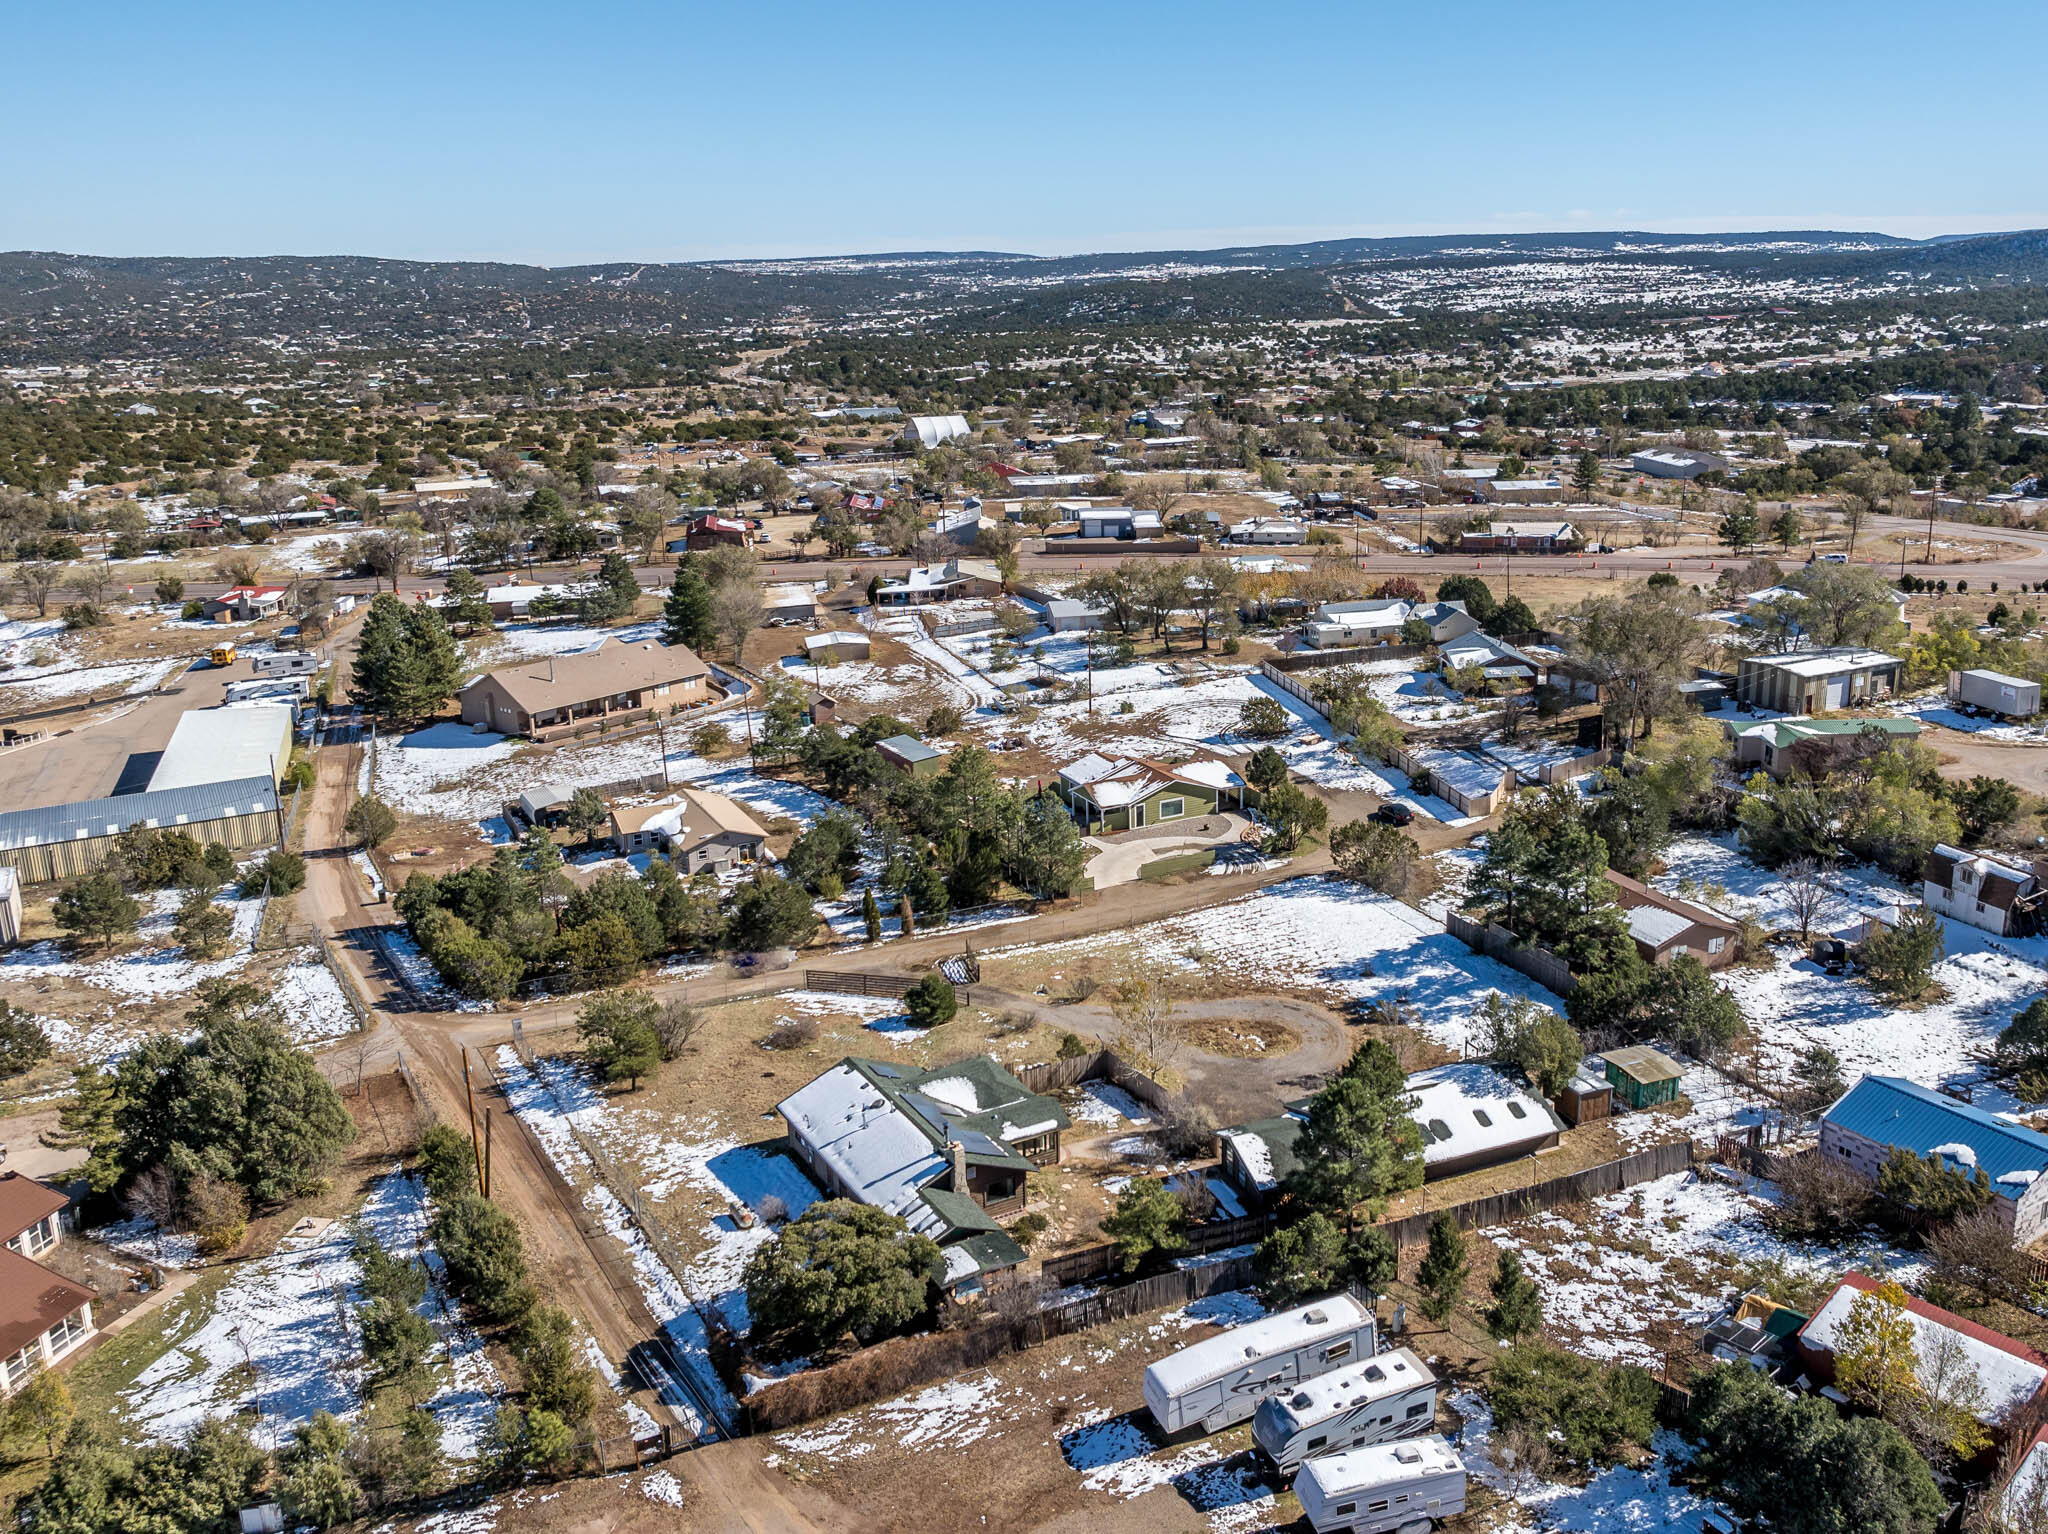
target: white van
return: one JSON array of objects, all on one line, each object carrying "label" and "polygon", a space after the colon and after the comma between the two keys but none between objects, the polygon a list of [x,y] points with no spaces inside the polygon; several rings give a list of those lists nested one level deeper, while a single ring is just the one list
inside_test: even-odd
[{"label": "white van", "polygon": [[1362,1448],[1307,1461],[1292,1485],[1315,1534],[1424,1534],[1438,1523],[1465,1512],[1467,1477],[1461,1459],[1440,1435]]},{"label": "white van", "polygon": [[1145,1372],[1142,1393],[1158,1427],[1169,1435],[1197,1422],[1209,1433],[1252,1417],[1262,1399],[1375,1354],[1375,1319],[1366,1305],[1347,1293],[1241,1325],[1153,1363]]},{"label": "white van", "polygon": [[1269,1397],[1256,1409],[1252,1433],[1258,1446],[1280,1471],[1293,1470],[1306,1459],[1433,1432],[1438,1381],[1410,1349],[1400,1348],[1308,1381],[1292,1393]]}]

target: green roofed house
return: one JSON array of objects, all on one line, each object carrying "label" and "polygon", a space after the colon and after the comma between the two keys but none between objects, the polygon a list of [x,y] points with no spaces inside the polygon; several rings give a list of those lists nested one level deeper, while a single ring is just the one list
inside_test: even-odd
[{"label": "green roofed house", "polygon": [[1872,755],[1902,741],[1917,740],[1922,728],[1918,719],[1886,715],[1819,719],[1795,717],[1751,725],[1735,731],[1734,745],[1738,766],[1760,766],[1773,777],[1782,779],[1797,771],[1821,771],[1843,751],[1860,758]]},{"label": "green roofed house", "polygon": [[1207,815],[1221,809],[1242,808],[1246,800],[1246,783],[1225,761],[1203,758],[1171,766],[1146,758],[1111,759],[1092,753],[1058,770],[1053,789],[1089,834],[1115,834]]},{"label": "green roofed house", "polygon": [[1674,1101],[1681,1093],[1682,1068],[1667,1055],[1648,1045],[1636,1045],[1610,1051],[1600,1056],[1607,1081],[1613,1086],[1617,1100],[1635,1110]]},{"label": "green roofed house", "polygon": [[1017,1266],[1025,1253],[997,1222],[1025,1208],[1029,1172],[1059,1159],[1061,1133],[1072,1122],[1056,1100],[1030,1091],[992,1058],[976,1056],[923,1070],[905,1064],[848,1057],[779,1104],[795,1154],[826,1193],[885,1209],[940,1244],[946,1259],[945,1287],[956,1293],[974,1293],[989,1275]]},{"label": "green roofed house", "polygon": [[888,763],[911,776],[920,778],[934,776],[944,769],[947,753],[908,735],[898,735],[876,742],[873,749]]}]

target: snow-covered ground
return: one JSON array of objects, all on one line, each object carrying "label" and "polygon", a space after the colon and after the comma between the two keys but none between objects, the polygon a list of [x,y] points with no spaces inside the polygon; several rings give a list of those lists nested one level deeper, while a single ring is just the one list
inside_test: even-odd
[{"label": "snow-covered ground", "polygon": [[662,622],[655,620],[613,628],[576,623],[508,623],[497,626],[489,636],[480,639],[473,647],[468,658],[473,665],[486,669],[504,666],[532,658],[567,655],[597,649],[608,643],[631,644],[660,639]]},{"label": "snow-covered ground", "polygon": [[[551,751],[537,750],[504,736],[447,721],[405,736],[378,741],[372,783],[376,794],[402,813],[481,823],[497,816],[501,806],[541,780],[591,786],[657,775],[664,769],[659,734],[650,731],[624,739],[596,740]],[[747,767],[697,756],[685,744],[692,725],[669,730],[668,774],[677,787],[687,784],[730,796],[765,816],[790,819],[807,825],[836,808],[832,801],[802,786],[754,774]],[[742,740],[747,724],[740,713],[714,715]]]},{"label": "snow-covered ground", "polygon": [[149,910],[137,927],[145,946],[99,958],[90,947],[72,957],[58,941],[46,940],[17,949],[0,958],[0,987],[36,979],[58,979],[113,993],[125,1005],[139,1004],[190,993],[206,980],[233,975],[247,964],[262,911],[261,898],[241,899],[230,896],[217,902],[233,911],[234,927],[226,956],[202,963],[187,958],[182,948],[171,944],[170,935],[181,893],[166,890],[149,898]]},{"label": "snow-covered ground", "polygon": [[[2017,1104],[1998,1087],[1985,1081],[1976,1057],[2021,1007],[2048,987],[2048,938],[2004,939],[1943,917],[1946,952],[1932,973],[1944,996],[1917,1009],[1898,1008],[1850,976],[1830,976],[1795,949],[1780,949],[1770,966],[1733,966],[1718,973],[1758,1037],[1765,1069],[1784,1070],[1797,1054],[1816,1043],[1835,1050],[1850,1081],[1869,1071],[1904,1076],[1926,1085],[1970,1084],[1980,1105],[2006,1111]],[[1793,924],[1781,879],[1747,860],[1732,838],[1687,838],[1666,851],[1667,872],[1653,881],[1662,889],[1734,911],[1749,911],[1772,928]],[[1833,897],[1815,932],[1839,931],[1864,915],[1889,914],[1903,903],[1917,903],[1917,896],[1868,868],[1847,867],[1833,875]]]},{"label": "snow-covered ground", "polygon": [[[1562,1008],[1561,1000],[1521,974],[1470,950],[1431,919],[1403,903],[1335,878],[1310,877],[1286,881],[1228,903],[1133,929],[1125,939],[1158,966],[1240,978],[1249,992],[1289,985],[1323,990],[1346,1000],[1400,999],[1413,1006],[1421,1028],[1438,1042],[1454,1050],[1466,1041],[1472,1014],[1492,991],[1532,998],[1551,1008]],[[1104,948],[1103,938],[987,953],[991,960],[1029,951],[1040,959],[1080,958]]]},{"label": "snow-covered ground", "polygon": [[1970,716],[1959,711],[1943,693],[1898,701],[1890,707],[1892,713],[1918,719],[1924,725],[1939,726],[1990,741],[2025,743],[2039,743],[2048,738],[2048,723],[2013,721],[1990,715]]},{"label": "snow-covered ground", "polygon": [[[162,1441],[177,1440],[206,1419],[251,1411],[260,1422],[259,1441],[277,1447],[319,1410],[349,1418],[360,1410],[365,1379],[351,1309],[363,1299],[348,1221],[335,1221],[304,1233],[287,1235],[271,1256],[241,1265],[210,1298],[191,1293],[172,1302],[170,1347],[141,1371],[124,1395],[125,1409],[143,1432]],[[453,1358],[452,1374],[426,1404],[443,1425],[444,1449],[454,1458],[476,1455],[503,1387],[478,1338],[464,1328],[443,1326]],[[416,1180],[396,1171],[376,1182],[360,1216],[387,1251],[413,1254],[430,1218],[424,1194]],[[428,1261],[433,1278],[421,1314],[440,1321],[446,1296],[437,1254]]]},{"label": "snow-covered ground", "polygon": [[1541,1294],[1546,1330],[1588,1356],[1658,1366],[1663,1354],[1653,1338],[1654,1328],[1709,1320],[1727,1300],[1736,1275],[1749,1265],[1770,1264],[1796,1275],[1831,1277],[1851,1267],[1910,1278],[1918,1265],[1903,1253],[1876,1241],[1847,1248],[1779,1240],[1760,1222],[1770,1185],[1683,1172],[1594,1199],[1590,1219],[1553,1209],[1479,1232],[1489,1241],[1520,1253]]},{"label": "snow-covered ground", "polygon": [[175,656],[95,664],[85,662],[80,636],[66,629],[60,618],[26,618],[0,621],[0,706],[12,709],[89,694],[104,697],[145,692],[188,662]]},{"label": "snow-covered ground", "polygon": [[[1568,1531],[1572,1534],[1635,1534],[1639,1531],[1668,1531],[1672,1534],[1707,1534],[1706,1515],[1717,1507],[1672,1480],[1672,1471],[1690,1459],[1689,1447],[1675,1432],[1659,1431],[1652,1440],[1656,1458],[1639,1469],[1617,1466],[1600,1471],[1583,1487],[1540,1479],[1502,1464],[1493,1451],[1494,1421],[1485,1401],[1468,1390],[1449,1397],[1449,1406],[1465,1420],[1458,1448],[1470,1478],[1491,1488],[1514,1504],[1518,1515],[1492,1523],[1493,1534],[1537,1534],[1541,1531]],[[1716,1528],[1734,1521],[1723,1509]]]},{"label": "snow-covered ground", "polygon": [[[775,1233],[764,1220],[745,1229],[727,1212],[732,1205],[759,1211],[768,1198],[778,1198],[793,1218],[818,1197],[817,1190],[793,1160],[713,1134],[694,1141],[680,1139],[669,1116],[623,1108],[594,1090],[571,1061],[544,1058],[530,1071],[508,1045],[496,1055],[497,1073],[513,1106],[566,1178],[590,1185],[584,1203],[628,1252],[645,1299],[701,1395],[731,1408],[732,1400],[710,1359],[704,1313],[712,1312],[742,1334],[749,1323],[740,1275],[748,1256]],[[635,1167],[643,1195],[655,1202],[666,1201],[687,1182],[715,1209],[699,1230],[702,1251],[683,1274],[672,1271],[601,1179],[572,1131],[572,1126],[613,1158]]]}]

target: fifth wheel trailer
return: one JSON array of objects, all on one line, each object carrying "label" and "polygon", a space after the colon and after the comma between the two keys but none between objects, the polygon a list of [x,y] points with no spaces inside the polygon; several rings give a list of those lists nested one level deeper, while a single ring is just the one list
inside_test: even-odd
[{"label": "fifth wheel trailer", "polygon": [[1307,1461],[1292,1485],[1315,1534],[1423,1534],[1442,1521],[1465,1512],[1467,1479],[1461,1459],[1441,1436],[1432,1436],[1367,1447]]},{"label": "fifth wheel trailer", "polygon": [[1282,1471],[1293,1470],[1305,1460],[1433,1431],[1437,1388],[1436,1376],[1407,1348],[1399,1348],[1307,1381],[1295,1392],[1268,1397],[1256,1410],[1252,1434],[1261,1451]]},{"label": "fifth wheel trailer", "polygon": [[1163,1433],[1173,1434],[1199,1421],[1204,1432],[1213,1432],[1251,1417],[1265,1398],[1374,1354],[1376,1333],[1372,1311],[1350,1294],[1339,1294],[1299,1308],[1243,1324],[1155,1362],[1144,1372],[1143,1393],[1148,1409]]},{"label": "fifth wheel trailer", "polygon": [[2041,684],[1986,669],[1949,672],[1948,697],[1954,702],[2008,717],[2028,717],[2041,711]]}]

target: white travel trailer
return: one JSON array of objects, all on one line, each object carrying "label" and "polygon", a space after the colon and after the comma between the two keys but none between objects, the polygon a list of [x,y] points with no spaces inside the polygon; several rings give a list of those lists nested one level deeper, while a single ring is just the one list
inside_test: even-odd
[{"label": "white travel trailer", "polygon": [[1423,1534],[1440,1522],[1465,1511],[1467,1476],[1461,1460],[1440,1435],[1372,1446],[1307,1461],[1292,1485],[1315,1534]]},{"label": "white travel trailer", "polygon": [[1436,1376],[1409,1350],[1403,1347],[1318,1377],[1289,1394],[1270,1396],[1256,1409],[1252,1435],[1260,1448],[1281,1471],[1292,1470],[1305,1460],[1433,1431],[1437,1388]]},{"label": "white travel trailer", "polygon": [[259,677],[302,675],[309,675],[318,671],[322,663],[317,655],[301,651],[260,655],[252,658],[252,674]]},{"label": "white travel trailer", "polygon": [[1163,1433],[1173,1434],[1198,1421],[1205,1432],[1215,1432],[1252,1416],[1261,1401],[1299,1383],[1374,1355],[1376,1326],[1370,1309],[1350,1294],[1341,1294],[1292,1310],[1241,1325],[1155,1362],[1144,1372],[1143,1391],[1146,1404]]}]

